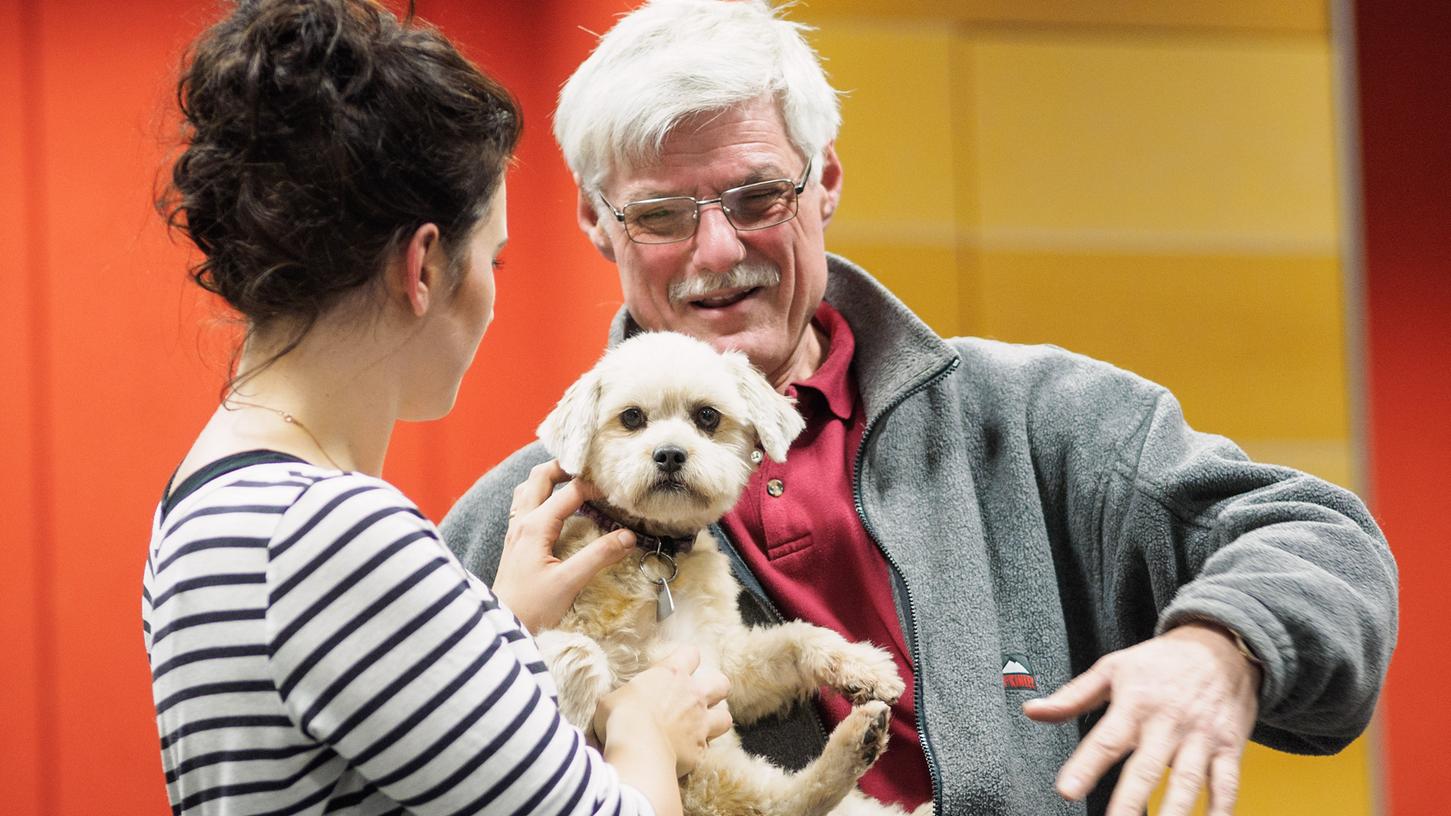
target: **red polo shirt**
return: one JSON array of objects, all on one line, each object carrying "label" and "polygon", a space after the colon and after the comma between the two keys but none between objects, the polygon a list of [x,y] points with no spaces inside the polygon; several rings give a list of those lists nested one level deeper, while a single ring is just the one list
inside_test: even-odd
[{"label": "red polo shirt", "polygon": [[[859,788],[875,798],[912,808],[932,798],[931,780],[916,730],[913,669],[893,600],[889,563],[867,533],[855,509],[851,477],[866,422],[853,371],[854,337],[845,319],[823,301],[813,321],[829,341],[826,359],[812,377],[787,387],[807,425],[790,449],[785,464],[764,460],[738,502],[722,523],[778,608],[788,618],[798,618],[839,632],[849,640],[871,642],[891,653],[907,691],[893,707],[888,750],[861,779]],[[818,706],[829,728],[842,720],[852,708],[849,699],[824,689]]]}]

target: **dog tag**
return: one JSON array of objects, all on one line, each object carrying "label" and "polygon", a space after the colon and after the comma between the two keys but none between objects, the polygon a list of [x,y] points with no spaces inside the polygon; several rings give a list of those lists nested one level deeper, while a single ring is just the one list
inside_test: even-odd
[{"label": "dog tag", "polygon": [[661,580],[660,583],[660,589],[657,598],[657,621],[663,621],[673,613],[675,608],[668,581]]}]

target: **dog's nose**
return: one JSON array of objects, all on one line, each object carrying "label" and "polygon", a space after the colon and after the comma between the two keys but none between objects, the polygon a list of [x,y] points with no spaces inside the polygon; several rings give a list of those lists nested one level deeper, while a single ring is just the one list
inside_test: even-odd
[{"label": "dog's nose", "polygon": [[675,473],[682,468],[687,458],[685,450],[677,446],[671,445],[663,445],[654,450],[653,457],[658,469],[666,473]]}]

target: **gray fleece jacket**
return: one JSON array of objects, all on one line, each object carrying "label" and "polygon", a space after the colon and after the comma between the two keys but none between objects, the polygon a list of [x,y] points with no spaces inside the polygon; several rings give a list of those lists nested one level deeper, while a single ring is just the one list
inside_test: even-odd
[{"label": "gray fleece jacket", "polygon": [[[898,612],[917,670],[918,722],[941,814],[1074,814],[1103,812],[1116,777],[1106,779],[1085,804],[1063,802],[1053,791],[1055,774],[1095,718],[1058,726],[1033,723],[1020,712],[1023,700],[1052,692],[1108,652],[1126,647],[1193,618],[1213,620],[1239,633],[1264,664],[1256,742],[1296,753],[1334,753],[1361,733],[1371,716],[1396,638],[1397,569],[1384,539],[1360,499],[1342,489],[1289,468],[1253,463],[1231,441],[1191,430],[1167,390],[1118,368],[1052,347],[1026,347],[978,339],[941,339],[866,272],[832,255],[826,299],[848,320],[856,339],[856,372],[868,420],[854,474],[857,508],[867,531],[891,563]],[[491,581],[505,529],[511,490],[546,453],[537,443],[520,451],[480,479],[443,520],[442,535],[466,565]],[[825,744],[813,713],[807,708],[745,732],[747,748],[798,768]],[[744,587],[741,609],[748,622],[779,622],[779,616],[720,528],[713,529]],[[611,344],[635,327],[623,310],[613,325]],[[1022,666],[1033,682],[1004,682]]]}]

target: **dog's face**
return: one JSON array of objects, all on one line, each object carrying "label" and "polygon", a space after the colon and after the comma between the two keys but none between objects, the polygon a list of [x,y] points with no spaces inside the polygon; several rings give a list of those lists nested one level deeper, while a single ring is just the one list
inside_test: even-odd
[{"label": "dog's face", "polygon": [[658,332],[639,334],[609,351],[595,367],[574,383],[538,430],[540,439],[565,470],[595,482],[610,505],[634,517],[681,532],[696,529],[718,519],[734,504],[756,465],[751,456],[758,446],[775,461],[783,461],[788,447],[805,425],[790,400],[774,391],[741,353],[718,353],[706,344],[682,334]]}]

